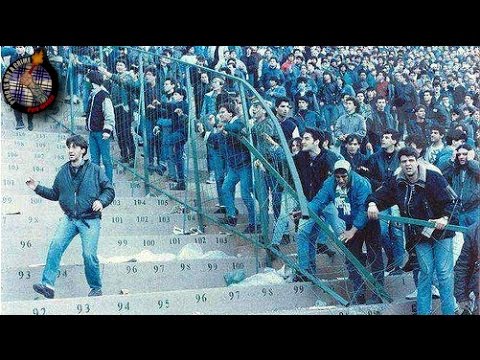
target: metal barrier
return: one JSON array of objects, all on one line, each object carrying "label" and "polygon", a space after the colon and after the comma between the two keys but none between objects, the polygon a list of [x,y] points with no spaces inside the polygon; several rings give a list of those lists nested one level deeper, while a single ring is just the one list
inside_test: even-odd
[{"label": "metal barrier", "polygon": [[[112,145],[112,156],[117,170],[131,174],[134,181],[139,180],[144,184],[146,196],[165,195],[179,204],[179,210],[186,218],[189,212],[197,213],[198,231],[206,232],[209,227],[234,234],[256,247],[257,264],[261,263],[259,249],[265,249],[341,303],[346,306],[349,302],[329,285],[328,281],[303,271],[286,251],[297,251],[291,244],[284,247],[285,251],[279,251],[271,245],[274,227],[278,220],[287,221],[290,211],[282,211],[294,202],[304,218],[312,217],[328,238],[328,243],[344,254],[362,276],[370,290],[389,303],[392,299],[383,287],[334,234],[327,223],[309,211],[289,145],[278,120],[271,107],[242,76],[240,72],[233,75],[135,47],[125,47],[127,54],[120,65],[112,61],[110,54],[121,51],[116,47],[100,48],[95,52],[97,67],[108,79],[107,84],[116,113],[116,141]],[[75,103],[73,94],[69,100],[69,109],[60,122],[74,132],[80,132],[86,120],[78,116],[82,111],[81,104]],[[81,61],[70,56],[67,67],[67,84],[71,94],[75,93],[73,82],[81,78],[74,66],[81,67]],[[393,217],[381,217],[381,219],[427,226],[431,223]],[[239,122],[240,131],[223,133],[227,122]],[[265,264],[271,266],[273,256],[266,256]],[[232,111],[228,119],[218,112],[223,108],[223,113]],[[264,113],[263,120],[256,116],[255,109]],[[242,184],[239,195],[235,189],[238,182]],[[181,228],[185,232],[189,231],[184,220]],[[280,157],[271,155],[273,146]],[[243,232],[237,227],[242,223],[246,226]],[[223,220],[215,213],[228,215]],[[259,132],[260,119],[265,128]],[[455,231],[463,231],[458,226]]]}]

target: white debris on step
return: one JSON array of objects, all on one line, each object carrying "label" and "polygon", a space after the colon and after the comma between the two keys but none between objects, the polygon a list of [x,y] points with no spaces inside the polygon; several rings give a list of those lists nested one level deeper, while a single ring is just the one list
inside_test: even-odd
[{"label": "white debris on step", "polygon": [[183,228],[176,226],[174,226],[173,230],[173,234],[178,235],[197,235],[202,234],[202,231],[194,227],[193,227],[188,230],[184,230]]},{"label": "white debris on step", "polygon": [[281,269],[280,269],[276,271],[278,275],[282,276],[287,282],[292,282],[294,275],[294,273],[292,269],[284,264]]},{"label": "white debris on step", "polygon": [[139,253],[134,255],[122,256],[104,257],[100,255],[98,257],[101,263],[115,263],[136,262],[141,262],[164,261],[172,261],[176,260],[176,255],[169,253],[165,253],[155,254],[148,250],[144,250]]},{"label": "white debris on step", "polygon": [[183,246],[178,255],[178,259],[189,259],[202,258],[204,254],[203,250],[199,244],[194,243],[190,243]]},{"label": "white debris on step", "polygon": [[229,287],[235,287],[256,286],[282,284],[286,283],[285,279],[280,275],[279,275],[275,269],[269,268],[264,268],[264,272],[256,274],[247,278],[239,283],[235,284],[229,285]]},{"label": "white debris on step", "polygon": [[173,261],[177,259],[176,255],[169,253],[165,253],[155,254],[148,250],[143,250],[143,251],[136,255],[135,254],[135,259],[139,262],[151,262],[155,261],[164,262]]}]

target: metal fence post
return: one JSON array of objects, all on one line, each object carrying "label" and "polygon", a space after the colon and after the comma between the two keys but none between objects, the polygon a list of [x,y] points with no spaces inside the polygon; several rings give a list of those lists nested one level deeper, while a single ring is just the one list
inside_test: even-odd
[{"label": "metal fence post", "polygon": [[140,90],[139,99],[139,120],[142,128],[143,146],[144,156],[143,165],[145,181],[145,191],[147,195],[150,193],[150,186],[148,164],[149,166],[149,146],[148,142],[146,121],[145,114],[145,96],[144,92],[145,86],[144,82],[143,59],[143,55],[144,54],[140,53],[139,58],[139,85]]},{"label": "metal fence post", "polygon": [[68,86],[69,84],[70,94],[70,99],[69,103],[70,111],[70,131],[75,134],[74,129],[74,121],[73,100],[73,95],[74,97],[73,90],[74,73],[73,66],[73,61],[71,57],[70,56],[67,70],[67,74],[69,77]]},{"label": "metal fence post", "polygon": [[198,166],[198,158],[196,146],[195,142],[193,139],[195,132],[196,113],[195,108],[195,102],[192,84],[191,81],[191,75],[190,71],[191,67],[187,65],[186,70],[186,78],[187,92],[189,108],[189,124],[188,128],[189,136],[188,140],[191,147],[191,151],[193,159],[194,175],[195,186],[196,200],[196,205],[198,216],[198,224],[199,228],[203,233],[205,230],[205,228],[203,212],[201,196],[200,181],[199,171]]},{"label": "metal fence post", "polygon": [[[262,211],[262,206],[268,199],[266,198],[263,186],[260,184],[263,180],[258,171],[254,171],[254,156],[250,151],[251,162],[252,166],[251,170],[252,174],[252,183],[259,185],[253,187],[254,191],[257,195],[255,198],[257,198],[259,203],[259,216],[255,213],[256,222],[256,227],[259,219],[261,225],[262,233],[260,242],[267,244],[268,242],[268,226],[269,222],[268,215],[268,202],[266,207],[266,211]],[[248,120],[249,115],[247,101],[244,87],[241,82],[239,86],[244,118],[248,132],[248,140],[252,145],[253,143],[250,124]],[[254,252],[256,260],[256,271],[258,274],[259,268],[259,249],[256,247]],[[271,259],[267,256],[266,258],[267,266],[271,266]]]}]

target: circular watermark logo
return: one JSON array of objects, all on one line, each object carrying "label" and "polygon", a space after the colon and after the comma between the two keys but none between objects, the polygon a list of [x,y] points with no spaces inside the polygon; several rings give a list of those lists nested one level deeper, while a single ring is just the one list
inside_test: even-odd
[{"label": "circular watermark logo", "polygon": [[21,112],[34,114],[42,111],[48,108],[55,100],[58,94],[58,76],[55,70],[48,60],[46,52],[44,48],[37,48],[33,55],[20,58],[10,64],[5,73],[2,80],[2,89],[6,101],[12,108]]}]

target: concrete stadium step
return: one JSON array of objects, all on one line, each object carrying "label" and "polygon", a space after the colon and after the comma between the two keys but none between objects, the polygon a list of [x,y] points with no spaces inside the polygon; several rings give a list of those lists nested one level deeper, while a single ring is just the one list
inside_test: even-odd
[{"label": "concrete stadium step", "polygon": [[[115,197],[114,201],[109,206],[102,211],[104,215],[112,213],[117,214],[130,213],[134,212],[139,215],[158,213],[171,213],[175,210],[179,209],[180,204],[164,195],[160,195],[157,197]],[[30,215],[35,213],[50,214],[61,214],[61,210],[59,206],[58,202],[51,201],[36,195],[32,191],[33,195],[2,195],[2,209],[13,211],[17,210],[24,214]],[[193,204],[192,200],[186,202]]]},{"label": "concrete stadium step", "polygon": [[[116,215],[106,216],[102,217],[101,228],[103,233],[122,235],[126,235],[134,233],[141,233],[145,235],[156,235],[164,233],[170,233],[174,226],[183,227],[184,219],[185,215],[187,229],[198,226],[196,214],[173,214],[143,215],[128,214]],[[48,215],[42,216],[22,216],[14,215],[8,216],[6,215],[1,218],[2,224],[2,229],[7,234],[11,233],[16,235],[34,233],[41,233],[45,231],[46,234],[52,234],[59,220],[63,218],[63,214],[57,217]]]},{"label": "concrete stadium step", "polygon": [[[16,152],[16,157],[21,157],[23,156],[28,157],[31,152],[38,152],[53,153],[53,155],[62,154],[67,155],[66,139],[68,138],[68,134],[58,133],[25,133],[20,132],[18,133],[13,133],[11,137],[2,138],[2,147],[5,151]],[[15,155],[7,153],[7,155],[11,156]]]},{"label": "concrete stadium step", "polygon": [[192,290],[182,290],[155,292],[140,294],[103,296],[99,297],[87,297],[63,299],[2,302],[2,314],[43,315],[61,314],[70,315],[141,315],[206,314],[247,314],[285,309],[310,307],[315,304],[317,296],[310,284],[287,284],[278,285],[239,287],[207,288]]},{"label": "concrete stadium step", "polygon": [[[1,184],[2,188],[2,194],[7,195],[31,195],[35,193],[32,190],[26,186],[25,181],[32,173],[21,174],[19,173],[13,176],[6,174],[2,174]],[[114,185],[116,196],[123,197],[144,197],[146,194],[143,181],[114,181]],[[43,185],[50,187],[53,185],[53,181],[56,173],[49,173],[43,176],[32,176]],[[171,191],[172,195],[178,197],[185,192],[179,191]]]},{"label": "concrete stadium step", "polygon": [[[255,250],[252,244],[245,240],[226,234],[216,234],[180,235],[173,234],[159,236],[145,235],[141,234],[137,235],[111,236],[102,231],[99,243],[98,254],[103,257],[124,256],[132,256],[139,253],[143,250],[148,250],[155,254],[168,253],[177,255],[186,244],[198,244],[204,252],[215,250],[219,250],[229,255],[254,256]],[[32,264],[41,264],[45,261],[52,235],[37,232],[31,234],[16,236],[4,236],[2,251],[2,268],[12,268],[18,266],[28,266]],[[317,276],[322,279],[333,279],[342,278],[348,275],[343,257],[340,253],[332,258],[320,253],[317,257]],[[79,264],[83,262],[80,237],[76,236],[62,258],[62,264]],[[283,251],[292,261],[296,262],[296,246],[292,246],[287,250]],[[284,265],[282,260],[278,259],[273,262],[274,268],[280,268]],[[259,259],[266,260],[266,254],[263,249],[258,251]]]},{"label": "concrete stadium step", "polygon": [[[140,234],[136,235],[111,235],[101,232],[98,248],[98,255],[107,258],[117,256],[132,256],[144,250],[148,250],[155,254],[168,253],[177,255],[186,244],[198,244],[204,252],[215,250],[222,251],[228,255],[237,255],[238,241],[228,234],[208,234],[188,235],[166,234],[158,236]],[[40,264],[45,262],[51,238],[38,234],[33,234],[27,237],[18,237],[6,236],[4,231],[1,264],[3,268],[10,268],[18,266],[28,266],[32,264]],[[83,263],[81,241],[78,235],[70,245],[62,258],[62,264],[78,264]],[[242,254],[247,253],[246,244],[242,244]]]},{"label": "concrete stadium step", "polygon": [[[64,314],[80,315],[85,314],[270,314],[296,314],[301,315],[314,314],[331,315],[335,314],[342,315],[413,314],[416,307],[415,301],[405,301],[404,297],[411,288],[413,282],[411,278],[409,287],[405,287],[393,294],[394,302],[389,304],[366,305],[346,307],[338,305],[331,297],[310,283],[288,283],[276,285],[249,286],[245,287],[235,286],[189,290],[166,291],[124,295],[114,295],[91,298],[84,297],[55,299],[51,300],[43,299],[39,300],[7,301],[2,303],[2,313],[7,314],[41,315]],[[345,286],[339,280],[329,282],[335,288],[340,288],[345,293]],[[386,280],[387,289],[392,289],[396,284],[390,279]],[[438,312],[438,300],[434,300],[433,306]],[[318,300],[324,306],[315,306]]]},{"label": "concrete stadium step", "polygon": [[[59,124],[48,118],[47,117],[46,121],[44,116],[40,116],[36,115],[38,116],[34,116],[33,123],[33,129],[34,130],[30,131],[26,128],[28,123],[25,115],[23,121],[25,125],[25,128],[17,130],[15,129],[16,121],[13,117],[11,120],[5,119],[2,123],[2,129],[9,132],[19,131],[20,132],[27,131],[32,133],[37,132],[49,132],[53,133],[60,132],[64,132],[65,128]],[[79,128],[85,128],[85,123]]]},{"label": "concrete stadium step", "polygon": [[[183,214],[196,214],[194,210],[185,209],[183,205],[163,195],[156,197],[117,197],[102,213],[104,217],[135,213],[138,216],[150,216],[153,214],[162,214],[167,215],[174,214],[178,215]],[[43,217],[43,216],[60,218],[63,213],[58,203],[42,198],[37,195],[30,196],[26,195],[12,195],[4,194],[2,197],[1,214],[8,217],[23,218]],[[222,214],[215,214],[217,207],[208,204],[203,206],[202,210],[213,217],[220,219],[224,217]],[[239,210],[239,223],[246,222],[246,208],[243,206],[236,206]],[[187,199],[187,204],[194,207],[195,200]],[[205,223],[210,223],[206,218]]]},{"label": "concrete stadium step", "polygon": [[[62,134],[57,134],[35,133],[28,136],[19,136],[15,138],[2,139],[2,149],[5,149],[5,153],[2,153],[2,162],[4,158],[19,158],[23,160],[27,160],[32,159],[36,160],[41,159],[51,159],[55,160],[62,157],[66,161],[68,160],[67,155],[68,151],[65,142],[67,137]],[[118,151],[118,145],[114,140],[111,144],[111,152],[114,153]],[[90,157],[90,153],[88,151],[86,156]]]},{"label": "concrete stadium step", "polygon": [[[387,304],[359,305],[346,307],[334,306],[315,306],[307,308],[302,308],[282,310],[275,310],[257,314],[260,315],[416,315],[416,300],[405,300]],[[441,313],[440,308],[440,301],[435,299],[432,303],[433,314],[437,315]]]},{"label": "concrete stadium step", "polygon": [[[123,289],[127,289],[131,294],[157,291],[219,287],[225,287],[224,274],[235,269],[244,269],[248,277],[256,273],[256,258],[234,258],[224,259],[187,259],[179,261],[163,261],[112,263],[100,264],[102,273],[103,291],[104,295],[112,295],[117,294]],[[29,267],[2,269],[2,301],[27,300],[33,299],[36,294],[32,288],[34,283],[40,282],[43,270],[43,266]],[[63,265],[58,272],[55,293],[56,298],[63,298],[84,296],[88,293],[89,288],[85,278],[83,265]],[[260,268],[264,264],[258,264]]]},{"label": "concrete stadium step", "polygon": [[[385,289],[395,302],[404,301],[406,296],[415,290],[415,284],[411,273],[404,273],[406,274],[385,277]],[[350,301],[352,292],[351,283],[346,276],[344,279],[325,280],[333,289],[347,300]],[[367,287],[366,294],[367,300],[371,295],[371,291]]]}]

